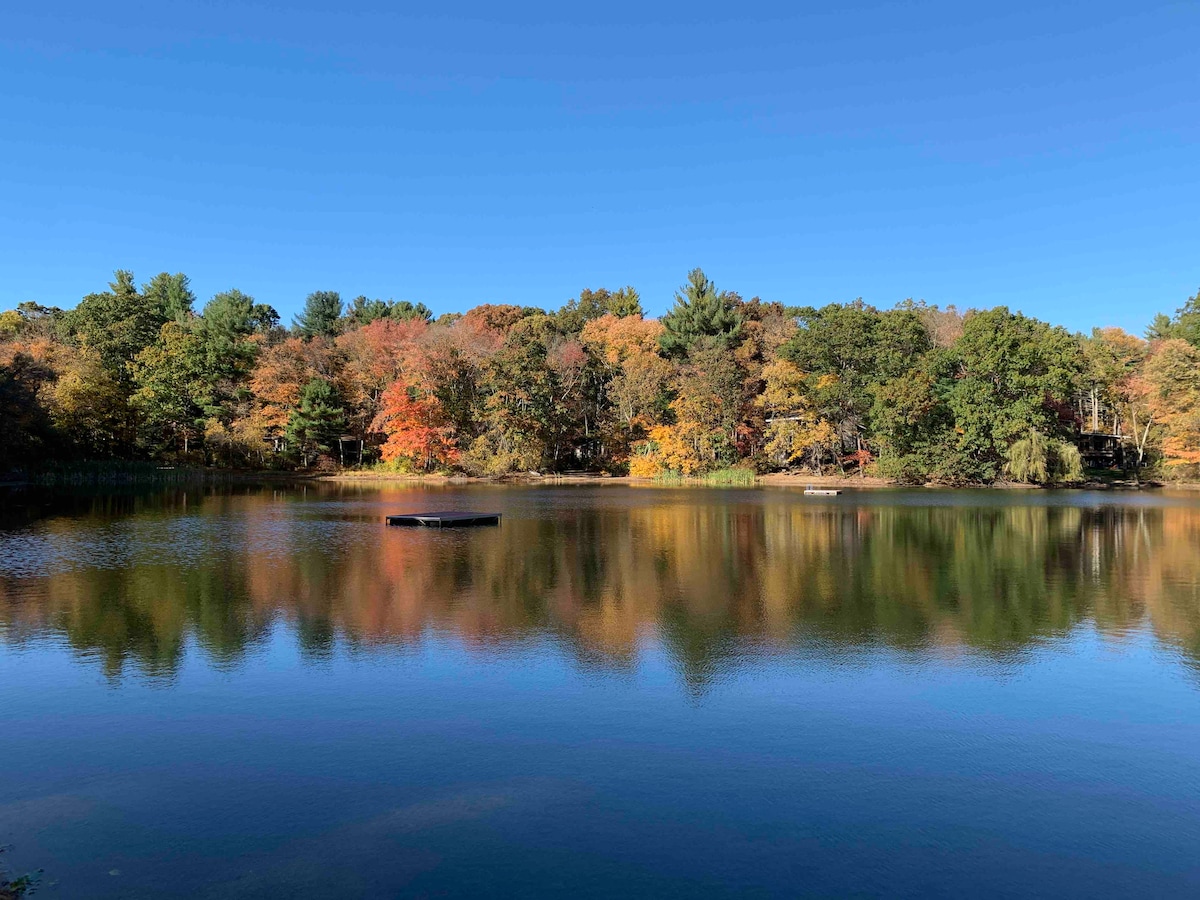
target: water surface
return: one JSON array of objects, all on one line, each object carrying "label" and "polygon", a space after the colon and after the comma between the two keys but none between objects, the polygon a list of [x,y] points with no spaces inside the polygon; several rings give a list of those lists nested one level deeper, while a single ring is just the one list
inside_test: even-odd
[{"label": "water surface", "polygon": [[[941,895],[1196,895],[1200,879],[1200,498],[1159,494],[885,491],[813,499],[785,489],[661,489],[620,486],[383,488],[332,485],[94,496],[5,495],[0,519],[0,844],[11,844],[13,867],[46,869],[45,895],[62,897]],[[503,511],[501,528],[435,531],[383,527],[382,515],[425,508]]]}]

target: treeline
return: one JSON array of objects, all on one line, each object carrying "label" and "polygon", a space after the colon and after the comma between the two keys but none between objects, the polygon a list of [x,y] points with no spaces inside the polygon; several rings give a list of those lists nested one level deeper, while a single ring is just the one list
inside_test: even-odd
[{"label": "treeline", "polygon": [[886,311],[858,302],[798,308],[720,290],[697,268],[662,319],[645,318],[636,290],[585,290],[556,311],[491,303],[434,319],[425,305],[357,297],[347,305],[336,292],[314,291],[289,329],[274,310],[236,289],[216,294],[199,310],[186,276],[162,273],[139,287],[131,273],[119,270],[107,291],[90,294],[70,311],[26,302],[0,316],[0,466],[8,470],[85,460],[151,460],[170,465],[319,469],[380,464],[404,471],[461,471],[481,475],[588,470],[648,476],[695,475],[730,467],[871,473],[911,482],[1075,481],[1089,462],[1193,475],[1200,458],[1200,293],[1171,316],[1158,315],[1143,339],[1111,327],[1081,336],[1001,307],[963,312],[908,300]]}]

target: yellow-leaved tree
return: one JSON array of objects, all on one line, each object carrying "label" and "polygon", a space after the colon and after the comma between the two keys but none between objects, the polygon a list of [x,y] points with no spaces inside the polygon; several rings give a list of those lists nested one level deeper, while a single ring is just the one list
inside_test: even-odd
[{"label": "yellow-leaved tree", "polygon": [[628,456],[631,474],[641,477],[657,475],[660,470],[659,464],[648,462],[644,452],[630,456],[629,446],[660,426],[667,411],[667,386],[673,370],[672,365],[659,354],[659,338],[663,329],[660,322],[635,315],[620,317],[607,314],[587,322],[580,333],[580,342],[585,350],[598,364],[605,377],[605,395],[609,403],[608,414],[598,425],[613,459],[618,465]]},{"label": "yellow-leaved tree", "polygon": [[763,408],[766,424],[764,451],[770,461],[781,467],[806,461],[818,467],[821,459],[832,451],[836,443],[836,431],[830,423],[820,418],[813,410],[805,395],[805,375],[795,364],[785,359],[777,359],[763,368],[764,389],[755,402]]},{"label": "yellow-leaved tree", "polygon": [[1147,401],[1154,421],[1160,430],[1163,461],[1170,466],[1200,464],[1200,351],[1184,340],[1170,339],[1157,343],[1145,366],[1144,379],[1148,388]]},{"label": "yellow-leaved tree", "polygon": [[742,425],[741,412],[744,368],[732,355],[716,346],[693,353],[674,380],[675,397],[668,407],[675,421],[658,425],[651,429],[647,440],[636,445],[630,471],[635,475],[655,475],[666,472],[688,476],[700,474],[735,463],[738,458],[738,441]]}]

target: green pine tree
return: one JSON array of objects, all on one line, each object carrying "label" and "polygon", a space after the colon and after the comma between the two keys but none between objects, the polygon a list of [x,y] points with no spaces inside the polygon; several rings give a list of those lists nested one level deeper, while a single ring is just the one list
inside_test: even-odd
[{"label": "green pine tree", "polygon": [[318,336],[332,337],[338,333],[340,320],[343,310],[343,304],[338,291],[316,291],[308,294],[303,312],[294,321],[294,326],[301,336],[308,340]]},{"label": "green pine tree", "polygon": [[164,272],[157,275],[143,287],[143,295],[148,303],[166,320],[184,322],[193,314],[193,305],[196,299],[195,295],[190,288],[190,281],[184,273],[171,274]]},{"label": "green pine tree", "polygon": [[739,342],[743,327],[743,319],[737,308],[739,298],[725,291],[719,291],[700,269],[696,268],[689,273],[688,282],[676,293],[674,306],[661,320],[665,330],[659,340],[665,354],[675,358],[685,357],[693,347],[701,343],[732,347]]},{"label": "green pine tree", "polygon": [[292,412],[286,431],[287,440],[299,451],[303,465],[307,466],[312,458],[318,455],[331,453],[338,444],[338,440],[346,426],[346,418],[333,384],[324,378],[314,378],[302,388],[299,407]]}]

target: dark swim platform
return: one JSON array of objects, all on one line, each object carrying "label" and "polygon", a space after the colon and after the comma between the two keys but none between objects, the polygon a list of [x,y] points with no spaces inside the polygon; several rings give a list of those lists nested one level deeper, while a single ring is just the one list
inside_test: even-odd
[{"label": "dark swim platform", "polygon": [[458,527],[500,525],[501,513],[462,512],[458,511],[445,511],[385,516],[387,525],[435,527]]}]

